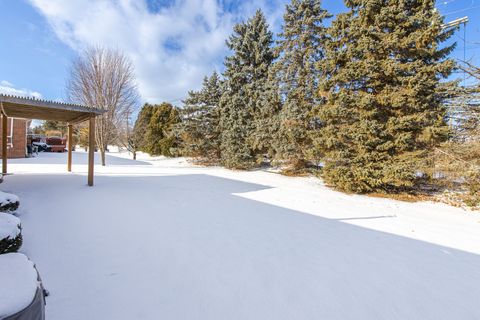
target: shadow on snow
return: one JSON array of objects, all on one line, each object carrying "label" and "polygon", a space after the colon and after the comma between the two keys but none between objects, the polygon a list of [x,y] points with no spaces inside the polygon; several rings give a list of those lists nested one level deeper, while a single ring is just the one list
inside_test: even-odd
[{"label": "shadow on snow", "polygon": [[[84,176],[66,175],[62,176],[20,175],[10,177],[7,187],[21,196],[25,244],[24,249],[37,264],[52,295],[47,303],[49,319],[159,319],[480,319],[478,300],[480,293],[480,256],[457,250],[312,215],[243,198],[231,194],[262,190],[270,187],[205,175],[189,175],[122,177],[97,176],[95,188],[82,187]],[[46,195],[55,195],[55,201],[47,201]]]}]

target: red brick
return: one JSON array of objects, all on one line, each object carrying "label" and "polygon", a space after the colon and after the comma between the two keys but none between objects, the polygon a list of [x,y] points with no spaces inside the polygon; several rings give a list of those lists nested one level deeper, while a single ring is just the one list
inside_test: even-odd
[{"label": "red brick", "polygon": [[[13,148],[8,148],[8,158],[24,158],[26,154],[26,140],[27,120],[21,119],[13,119]],[[8,136],[11,132],[11,121],[12,120],[8,119]],[[2,142],[0,138],[0,156],[2,156],[1,148]],[[0,120],[0,133],[2,126]]]}]

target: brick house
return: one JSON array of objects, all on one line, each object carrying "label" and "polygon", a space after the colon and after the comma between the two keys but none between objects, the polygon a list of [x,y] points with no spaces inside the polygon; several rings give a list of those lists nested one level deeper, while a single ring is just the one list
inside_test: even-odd
[{"label": "brick house", "polygon": [[[8,158],[22,158],[26,157],[27,139],[27,130],[30,124],[31,120],[22,119],[14,118],[10,118],[7,122],[8,126],[7,131],[7,154]],[[0,157],[2,154],[2,143],[0,140]],[[1,121],[0,124],[0,133],[2,129]]]}]

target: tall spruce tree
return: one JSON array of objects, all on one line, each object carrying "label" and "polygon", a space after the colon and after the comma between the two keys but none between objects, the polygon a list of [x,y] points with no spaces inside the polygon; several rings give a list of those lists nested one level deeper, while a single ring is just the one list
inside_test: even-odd
[{"label": "tall spruce tree", "polygon": [[319,63],[320,70],[329,76],[320,86],[327,103],[318,110],[324,126],[319,137],[316,141],[317,147],[325,151],[324,177],[327,182],[341,189],[356,192],[391,191],[407,190],[415,186],[417,170],[435,145],[446,138],[448,130],[445,120],[445,109],[437,92],[441,79],[450,75],[455,63],[447,57],[454,46],[441,47],[442,42],[446,41],[454,32],[442,29],[443,19],[435,8],[435,0],[345,0],[349,12],[337,16],[330,29],[332,40],[328,42],[325,60]]},{"label": "tall spruce tree", "polygon": [[254,16],[245,23],[237,24],[234,28],[234,32],[227,41],[227,45],[234,53],[225,59],[225,88],[220,101],[221,114],[220,121],[222,130],[221,143],[221,161],[226,167],[246,169],[254,166],[258,157],[265,153],[271,153],[271,141],[275,123],[274,118],[278,108],[277,91],[271,81],[270,72],[270,67],[274,59],[274,55],[272,50],[273,36],[269,30],[265,17],[259,9]]},{"label": "tall spruce tree", "polygon": [[182,120],[177,129],[177,135],[179,135],[182,141],[182,154],[195,157],[199,157],[210,162],[217,162],[220,158],[219,102],[221,95],[221,82],[218,75],[215,71],[210,77],[205,77],[200,91],[190,91],[184,102],[184,107],[181,112]]},{"label": "tall spruce tree", "polygon": [[284,22],[277,46],[279,54],[279,59],[275,64],[282,95],[285,99],[280,114],[280,128],[278,136],[275,142],[278,157],[289,162],[293,169],[300,169],[304,167],[313,143],[310,137],[312,130],[312,120],[314,107],[320,103],[317,97],[319,73],[316,65],[324,56],[324,46],[326,39],[326,28],[323,24],[324,20],[332,16],[321,7],[321,0],[292,0],[291,4],[287,4],[284,16]]}]

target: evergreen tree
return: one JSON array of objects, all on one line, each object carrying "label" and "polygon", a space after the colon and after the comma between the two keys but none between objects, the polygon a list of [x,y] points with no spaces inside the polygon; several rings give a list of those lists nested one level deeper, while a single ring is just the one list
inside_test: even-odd
[{"label": "evergreen tree", "polygon": [[184,107],[181,112],[182,116],[182,121],[178,127],[177,132],[182,141],[182,154],[195,157],[200,157],[211,162],[217,162],[220,158],[220,139],[219,116],[219,103],[221,95],[221,82],[218,75],[215,71],[210,77],[205,77],[203,81],[203,85],[200,91],[190,91],[184,102]]},{"label": "evergreen tree", "polygon": [[168,103],[162,103],[161,105],[153,105],[151,117],[146,129],[144,151],[152,155],[157,155],[172,156],[172,148],[176,148],[176,140],[173,131],[175,125],[180,122],[179,112],[175,107]]},{"label": "evergreen tree", "polygon": [[224,165],[231,168],[249,168],[255,165],[256,156],[270,152],[272,136],[271,137],[272,127],[276,122],[271,120],[275,115],[277,106],[270,102],[275,101],[276,89],[269,80],[269,70],[274,58],[271,46],[273,41],[272,33],[268,29],[268,25],[262,12],[258,10],[254,16],[245,23],[237,24],[234,28],[234,32],[227,41],[227,45],[234,53],[225,59],[225,88],[220,101],[221,115],[220,122],[222,131],[221,142],[221,160]]},{"label": "evergreen tree", "polygon": [[58,135],[64,137],[67,133],[67,124],[62,122],[51,120],[45,120],[42,125],[44,130],[47,135]]},{"label": "evergreen tree", "polygon": [[284,24],[278,41],[279,61],[275,64],[282,94],[285,100],[280,115],[280,128],[278,136],[275,142],[278,157],[285,160],[295,169],[300,169],[305,166],[309,151],[312,147],[312,142],[310,136],[312,129],[312,120],[314,107],[320,103],[317,97],[319,75],[315,65],[324,57],[324,44],[326,40],[326,29],[323,24],[323,20],[332,17],[327,11],[321,8],[321,0],[292,0],[291,4],[287,5],[284,17]]},{"label": "evergreen tree", "polygon": [[320,86],[327,103],[318,109],[323,125],[320,136],[316,141],[317,147],[325,151],[324,177],[326,182],[344,190],[360,192],[407,190],[415,186],[417,170],[436,144],[445,139],[448,131],[445,121],[445,109],[437,92],[441,79],[451,74],[455,62],[446,58],[454,46],[440,48],[441,44],[451,36],[454,31],[442,29],[443,19],[435,8],[435,0],[346,0],[348,12],[337,16],[330,29],[331,40],[327,44],[326,59],[319,63],[319,69],[329,75]]},{"label": "evergreen tree", "polygon": [[133,127],[132,141],[136,146],[137,150],[145,151],[147,146],[146,133],[154,110],[154,106],[147,103],[142,107],[139,113],[135,122],[134,129]]}]

